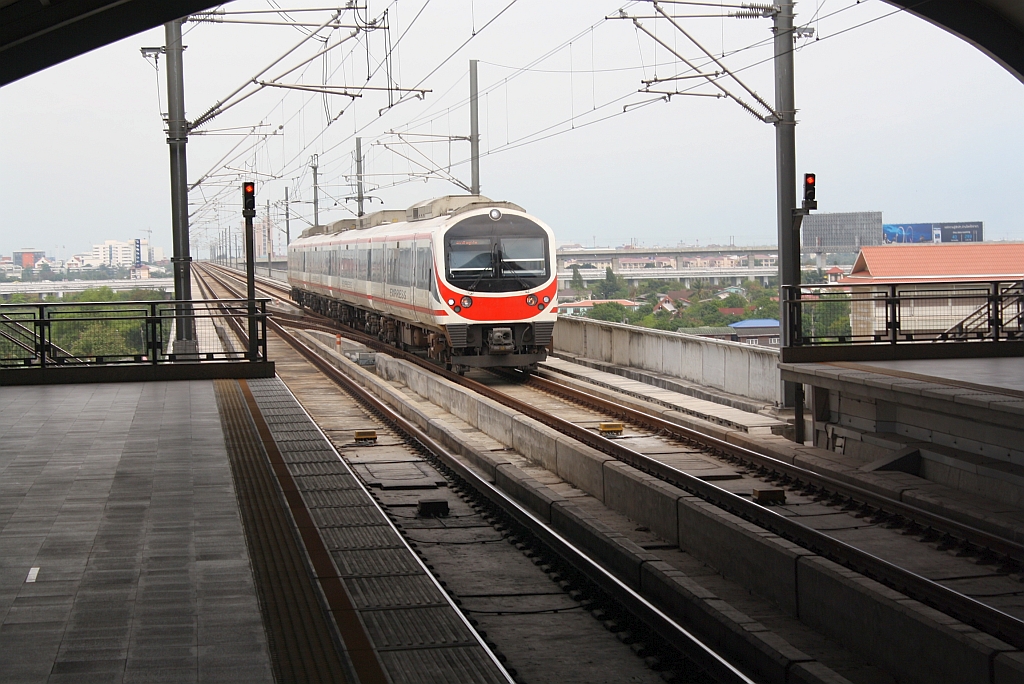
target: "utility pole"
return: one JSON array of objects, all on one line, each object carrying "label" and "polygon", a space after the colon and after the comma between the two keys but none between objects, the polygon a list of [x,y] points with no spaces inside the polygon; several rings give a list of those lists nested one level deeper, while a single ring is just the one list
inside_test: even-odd
[{"label": "utility pole", "polygon": [[[799,298],[800,271],[800,224],[802,216],[797,214],[796,195],[794,64],[794,0],[780,0],[774,13],[774,49],[776,132],[777,162],[777,219],[781,294],[780,299],[781,347],[791,347],[793,323],[786,301],[787,293],[794,298]],[[802,384],[786,381],[783,385],[783,405],[795,407],[795,441],[802,444],[804,437]]]},{"label": "utility pole", "polygon": [[191,316],[190,254],[188,212],[188,194],[186,152],[188,123],[185,117],[181,19],[165,23],[165,34],[167,62],[168,116],[167,141],[170,153],[171,196],[174,286],[174,298],[182,303],[176,305],[176,312],[174,353],[193,353],[197,351]]},{"label": "utility pole", "polygon": [[289,192],[289,188],[286,186],[284,190],[285,194],[284,200],[285,216],[286,241],[285,245],[286,251],[290,241],[290,221]]},{"label": "utility pole", "polygon": [[272,230],[270,216],[270,204],[269,199],[266,202],[265,228],[266,234],[266,241],[268,273],[268,277],[272,277]]},{"label": "utility pole", "polygon": [[478,112],[478,60],[470,60],[470,108],[471,170],[471,194],[480,195],[480,171],[479,167],[480,151],[479,119]]},{"label": "utility pole", "polygon": [[311,166],[313,174],[313,187],[314,221],[314,227],[319,227],[318,210],[318,155],[314,154],[312,157]]},{"label": "utility pole", "polygon": [[361,138],[356,136],[355,143],[356,164],[357,186],[357,216],[361,218],[364,214],[364,197],[363,174],[363,159],[361,149]]}]

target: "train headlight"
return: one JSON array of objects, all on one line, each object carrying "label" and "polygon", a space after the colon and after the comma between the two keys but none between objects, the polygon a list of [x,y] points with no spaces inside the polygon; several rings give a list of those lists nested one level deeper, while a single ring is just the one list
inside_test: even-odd
[{"label": "train headlight", "polygon": [[550,302],[550,297],[548,296],[544,296],[543,298],[543,302],[546,304]]},{"label": "train headlight", "polygon": [[537,308],[541,311],[543,311],[545,308],[545,304],[543,303],[541,303],[537,305]]},{"label": "train headlight", "polygon": [[494,221],[498,221],[501,218],[502,214],[500,210],[496,208],[492,208],[488,214],[489,218]]},{"label": "train headlight", "polygon": [[453,310],[456,313],[460,313],[462,309],[461,308],[460,306],[455,306],[454,305]]},{"label": "train headlight", "polygon": [[447,304],[450,306],[454,306],[456,302],[455,301],[455,300],[451,298],[447,300]]},{"label": "train headlight", "polygon": [[531,294],[526,297],[526,302],[528,306],[534,306],[538,304],[538,299],[535,295]]},{"label": "train headlight", "polygon": [[461,304],[462,308],[469,308],[473,305],[473,300],[468,296],[463,296],[461,299]]}]

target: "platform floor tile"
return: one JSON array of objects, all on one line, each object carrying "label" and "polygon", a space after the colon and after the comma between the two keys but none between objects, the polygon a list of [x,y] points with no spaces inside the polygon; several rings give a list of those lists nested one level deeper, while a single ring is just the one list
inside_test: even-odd
[{"label": "platform floor tile", "polygon": [[238,513],[211,381],[19,387],[0,387],[0,679],[7,682],[115,681],[272,681],[269,656]]}]

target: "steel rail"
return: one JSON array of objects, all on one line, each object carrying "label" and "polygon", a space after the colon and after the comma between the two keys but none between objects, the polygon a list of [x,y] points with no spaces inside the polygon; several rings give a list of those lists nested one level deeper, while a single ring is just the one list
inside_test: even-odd
[{"label": "steel rail", "polygon": [[[478,493],[530,532],[642,623],[646,625],[670,646],[679,650],[706,672],[719,681],[750,684],[754,682],[682,626],[608,571],[520,504],[477,473],[473,469],[371,392],[339,370],[274,320],[268,320],[268,327],[326,376],[373,410],[453,471]],[[225,288],[231,288],[220,281]]]},{"label": "steel rail", "polygon": [[[1011,540],[893,498],[781,460],[772,456],[716,438],[694,429],[679,425],[643,411],[588,392],[558,383],[533,373],[525,381],[541,389],[613,414],[718,453],[728,458],[749,462],[778,474],[797,483],[801,482],[814,487],[824,493],[832,493],[929,528],[939,533],[962,538],[969,544],[1005,557],[1020,565],[1024,565],[1024,546]],[[337,321],[317,314],[311,314],[322,322],[304,321],[299,317],[278,314],[278,319],[294,324],[310,325],[324,331],[339,332]],[[416,362],[423,359],[380,342],[374,338],[360,339],[367,344]],[[477,390],[482,386],[478,383],[452,374],[444,374],[449,379]],[[288,292],[284,285],[269,284],[265,285],[281,292]],[[345,327],[344,333],[358,336],[362,334]],[[438,371],[437,366],[429,365],[429,370]]]},{"label": "steel rail", "polygon": [[799,486],[798,481],[822,490],[826,490],[885,512],[897,515],[909,521],[923,522],[939,533],[962,536],[971,544],[1005,556],[1018,563],[1024,563],[1024,546],[1015,542],[955,520],[933,513],[898,500],[776,458],[714,437],[634,408],[577,388],[569,387],[545,377],[531,375],[525,382],[540,389],[625,418],[630,421],[720,453],[728,458],[754,463],[792,480],[787,486]]},{"label": "steel rail", "polygon": [[[890,587],[1019,648],[1024,649],[1024,621],[986,604],[782,515],[722,488],[631,449],[589,430],[557,417],[491,387],[442,369],[418,356],[400,350],[362,333],[353,334],[347,333],[372,347],[406,359],[534,419],[568,436],[693,494],[722,509],[739,516],[798,545]],[[855,493],[906,511],[915,518],[924,518],[964,534],[977,534],[1012,552],[1016,544],[962,524],[812,472],[687,428],[664,421],[664,429],[710,450],[729,454],[736,458],[756,458],[774,468],[829,482],[828,487]],[[577,390],[571,390],[581,400],[621,415],[634,415],[643,422],[653,421],[654,417],[608,400]],[[277,317],[296,325],[309,325],[298,317]],[[557,385],[559,392],[568,393],[570,389]]]}]

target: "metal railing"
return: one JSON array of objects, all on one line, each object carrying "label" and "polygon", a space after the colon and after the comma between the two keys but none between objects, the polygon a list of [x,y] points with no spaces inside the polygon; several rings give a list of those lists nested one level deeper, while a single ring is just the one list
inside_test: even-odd
[{"label": "metal railing", "polygon": [[[857,358],[918,358],[1004,354],[1017,354],[1016,346],[980,349],[976,343],[1011,342],[1024,341],[1024,284],[1020,281],[936,282],[906,284],[822,285],[791,286],[783,289],[784,316],[790,339],[789,353],[783,352],[783,360],[810,360],[810,356],[840,360],[843,349],[864,348],[852,355]],[[954,353],[952,348],[908,351],[908,347],[960,345],[975,343]],[[807,349],[834,348],[830,356],[820,352],[809,354]]]},{"label": "metal railing", "polygon": [[[174,300],[121,302],[0,304],[0,368],[99,366],[104,365],[152,365],[186,362],[236,361],[263,362],[267,360],[266,333],[267,299],[256,300],[256,325],[258,336],[255,355],[233,341],[226,319],[249,316],[249,300],[193,300],[187,307]],[[186,330],[189,340],[183,345],[177,329]]]}]

